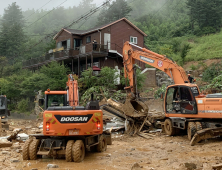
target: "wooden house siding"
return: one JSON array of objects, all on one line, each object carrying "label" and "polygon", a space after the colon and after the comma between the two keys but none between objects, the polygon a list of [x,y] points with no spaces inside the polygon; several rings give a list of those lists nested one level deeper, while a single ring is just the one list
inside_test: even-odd
[{"label": "wooden house siding", "polygon": [[[124,20],[123,20],[111,26],[111,46],[113,50],[115,48],[114,46],[116,45],[120,47],[123,47],[123,45],[126,41],[130,41],[130,36],[137,37],[137,44],[135,44],[141,47],[144,47],[144,35],[143,35],[137,30]],[[143,70],[145,67],[145,63],[144,63],[140,61],[136,61],[136,62]],[[116,49],[121,55],[122,53],[122,49],[117,47],[116,48]]]},{"label": "wooden house siding", "polygon": [[[144,45],[144,36],[134,28],[126,22],[123,20],[111,26],[111,42],[113,45],[116,44],[121,47],[123,47],[123,45],[126,41],[130,41],[130,36],[138,37],[137,38],[138,43],[136,45],[143,47]],[[122,51],[116,50],[120,53],[122,53]]]},{"label": "wooden house siding", "polygon": [[103,58],[99,58],[100,68],[107,66],[108,67],[115,68],[115,66],[119,66],[118,67],[120,70],[123,66],[123,62],[122,64],[123,60],[120,58],[115,59],[113,58],[109,58],[105,59],[103,56]]},{"label": "wooden house siding", "polygon": [[[69,38],[71,43],[72,42],[71,37],[72,37],[71,34],[67,33],[69,32],[63,31],[62,32],[58,38],[56,40],[56,44],[59,42],[68,40]],[[70,45],[72,48],[72,43]]]}]

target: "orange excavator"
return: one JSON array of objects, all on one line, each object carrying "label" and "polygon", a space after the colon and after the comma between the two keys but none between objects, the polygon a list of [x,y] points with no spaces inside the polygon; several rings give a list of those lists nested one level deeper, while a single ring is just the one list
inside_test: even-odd
[{"label": "orange excavator", "polygon": [[[25,143],[23,149],[23,160],[35,160],[38,156],[42,156],[44,155],[56,157],[59,156],[65,156],[67,162],[80,162],[84,159],[85,155],[85,150],[97,150],[98,152],[102,152],[106,150],[107,146],[107,135],[103,134],[103,114],[99,107],[98,101],[93,101],[93,94],[91,97],[91,101],[87,103],[86,107],[82,106],[79,106],[78,85],[77,80],[73,79],[72,75],[69,75],[68,82],[66,83],[67,87],[67,91],[52,91],[51,92],[49,88],[45,93],[45,110],[43,114],[43,134],[38,134],[30,135],[30,137]],[[40,100],[40,104],[44,101]]]},{"label": "orange excavator", "polygon": [[[130,90],[132,104],[139,100],[139,96],[137,90],[136,83],[136,79],[135,68],[136,70],[135,60],[138,60],[165,72],[174,82],[174,84],[167,87],[164,99],[164,114],[165,112],[164,127],[165,133],[168,135],[174,135],[181,130],[187,130],[188,138],[191,142],[191,145],[193,145],[203,139],[204,139],[220,135],[222,135],[222,128],[220,127],[222,122],[222,93],[210,94],[206,95],[200,94],[200,91],[197,85],[189,82],[188,77],[185,72],[183,68],[176,64],[176,62],[169,58],[151,51],[145,48],[142,48],[136,45],[129,42],[125,42],[123,49],[123,61],[124,65],[125,77],[129,79],[129,86],[125,88]],[[213,127],[209,128],[209,124],[212,123],[219,127]],[[140,104],[141,109],[139,110],[144,110],[148,108],[143,109]],[[133,46],[137,48],[138,50],[133,49]],[[131,116],[130,114],[127,116]]]}]

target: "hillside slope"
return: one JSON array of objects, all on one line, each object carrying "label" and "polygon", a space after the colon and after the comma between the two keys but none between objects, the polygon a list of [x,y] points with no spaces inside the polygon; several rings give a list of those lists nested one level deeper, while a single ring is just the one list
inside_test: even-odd
[{"label": "hillside slope", "polygon": [[222,36],[222,32],[220,32],[220,33],[208,35],[207,36],[188,38],[187,40],[192,48],[189,51],[186,57],[186,61],[197,61],[209,59],[215,59],[222,58],[222,40],[221,42]]}]

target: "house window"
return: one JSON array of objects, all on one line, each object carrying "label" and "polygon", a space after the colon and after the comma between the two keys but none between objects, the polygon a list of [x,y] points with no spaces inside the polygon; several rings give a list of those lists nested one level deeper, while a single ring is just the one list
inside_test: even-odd
[{"label": "house window", "polygon": [[130,36],[130,42],[136,44],[137,44],[137,37]]},{"label": "house window", "polygon": [[62,47],[64,47],[64,49],[67,49],[67,41],[62,41]]},{"label": "house window", "polygon": [[87,36],[89,37],[86,37],[86,43],[90,43],[91,41],[91,36]]}]

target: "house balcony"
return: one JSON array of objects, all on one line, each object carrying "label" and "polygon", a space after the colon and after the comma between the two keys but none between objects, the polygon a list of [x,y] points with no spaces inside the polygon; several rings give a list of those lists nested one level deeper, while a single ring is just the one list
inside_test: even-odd
[{"label": "house balcony", "polygon": [[[58,49],[50,50],[49,53],[45,54],[45,56],[41,56],[41,57],[30,59],[23,62],[23,68],[33,68],[41,66],[49,63],[53,61],[63,61],[68,59],[72,59],[90,56],[93,55],[93,57],[98,57],[107,56],[109,51],[120,51],[122,50],[121,47],[120,47],[115,44],[111,44],[111,43],[107,45],[97,44],[95,45],[91,43],[89,43],[85,45],[81,45],[80,47],[76,47],[75,49],[64,49],[63,47]],[[112,50],[110,49],[113,48]]]}]

